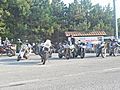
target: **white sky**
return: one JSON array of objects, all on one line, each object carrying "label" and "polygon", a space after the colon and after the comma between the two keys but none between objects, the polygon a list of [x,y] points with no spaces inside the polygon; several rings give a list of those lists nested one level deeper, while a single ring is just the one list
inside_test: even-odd
[{"label": "white sky", "polygon": [[[112,7],[113,5],[113,0],[92,0],[90,1],[94,4],[93,5],[98,3],[103,6],[108,5],[110,3]],[[116,0],[116,10],[117,18],[120,18],[120,0]],[[61,0],[64,1],[65,5],[66,4],[73,2],[75,0]]]}]

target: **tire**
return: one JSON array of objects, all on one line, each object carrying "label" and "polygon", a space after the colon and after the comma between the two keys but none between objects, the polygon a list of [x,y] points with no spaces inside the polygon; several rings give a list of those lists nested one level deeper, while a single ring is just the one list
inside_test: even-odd
[{"label": "tire", "polygon": [[110,51],[109,56],[112,56],[112,52],[111,53]]},{"label": "tire", "polygon": [[111,46],[109,49],[109,56],[112,56],[113,52],[113,48]]},{"label": "tire", "polygon": [[102,58],[105,58],[106,56],[106,49],[104,48],[101,49],[101,54]]},{"label": "tire", "polygon": [[45,65],[47,58],[48,54],[49,53],[45,52],[44,53],[42,61],[43,59],[43,65]]},{"label": "tire", "polygon": [[28,59],[28,57],[26,55],[22,56],[26,59]]},{"label": "tire", "polygon": [[15,55],[13,50],[8,50],[7,52],[7,56],[11,57]]},{"label": "tire", "polygon": [[66,55],[66,59],[70,59],[70,56],[68,55]]},{"label": "tire", "polygon": [[65,58],[68,59],[70,58],[70,49],[66,49],[65,52]]},{"label": "tire", "polygon": [[76,58],[79,56],[76,54],[75,57]]},{"label": "tire", "polygon": [[43,59],[43,65],[45,65],[46,61],[46,59]]},{"label": "tire", "polygon": [[82,59],[85,57],[85,49],[83,48],[81,48],[81,55],[80,55]]},{"label": "tire", "polygon": [[100,50],[98,49],[96,49],[96,57],[99,57],[100,55]]},{"label": "tire", "polygon": [[72,51],[72,58],[75,58],[76,56],[76,52],[75,49],[73,53]]},{"label": "tire", "polygon": [[81,59],[83,59],[85,57],[85,53],[81,53]]},{"label": "tire", "polygon": [[117,56],[118,54],[118,48],[117,47],[113,49],[113,56]]},{"label": "tire", "polygon": [[58,54],[58,57],[61,58],[64,56],[62,54]]},{"label": "tire", "polygon": [[20,61],[21,57],[19,55],[17,58],[17,61]]}]

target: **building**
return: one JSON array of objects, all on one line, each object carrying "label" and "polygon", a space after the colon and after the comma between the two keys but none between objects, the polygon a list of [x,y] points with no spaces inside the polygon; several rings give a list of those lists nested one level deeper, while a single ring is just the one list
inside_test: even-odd
[{"label": "building", "polygon": [[106,31],[96,31],[87,33],[83,32],[73,31],[67,31],[69,32],[65,32],[66,37],[69,37],[71,35],[75,38],[75,42],[78,42],[76,41],[80,40],[84,42],[89,42],[95,44],[97,44],[99,40],[100,41],[103,41],[104,40],[104,36],[108,35],[104,32]]}]

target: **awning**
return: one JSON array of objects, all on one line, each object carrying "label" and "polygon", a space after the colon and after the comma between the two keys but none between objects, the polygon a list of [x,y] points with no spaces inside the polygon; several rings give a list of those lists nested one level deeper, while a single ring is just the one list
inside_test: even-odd
[{"label": "awning", "polygon": [[67,31],[69,32],[65,32],[65,34],[67,37],[71,35],[76,37],[79,36],[103,36],[108,35],[104,32],[106,31],[97,31],[86,33],[75,31]]}]

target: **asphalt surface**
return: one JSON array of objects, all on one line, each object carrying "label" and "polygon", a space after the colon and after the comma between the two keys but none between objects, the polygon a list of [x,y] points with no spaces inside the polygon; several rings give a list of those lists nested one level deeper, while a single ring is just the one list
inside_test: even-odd
[{"label": "asphalt surface", "polygon": [[29,58],[30,59],[26,60],[16,61],[17,56],[11,57],[4,56],[0,57],[0,90],[120,90],[120,56],[115,56],[117,57],[112,56],[108,56],[105,58],[99,57],[95,57],[95,54],[91,53],[93,54],[86,54],[86,56],[83,60],[79,57],[75,59],[71,59],[67,60],[65,58],[61,59],[58,58],[57,54],[53,54],[51,58],[47,61],[45,65],[42,65],[40,62],[40,57],[36,55],[32,54]]}]

